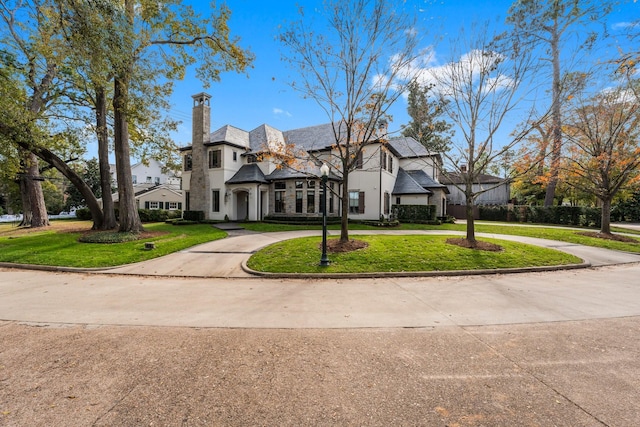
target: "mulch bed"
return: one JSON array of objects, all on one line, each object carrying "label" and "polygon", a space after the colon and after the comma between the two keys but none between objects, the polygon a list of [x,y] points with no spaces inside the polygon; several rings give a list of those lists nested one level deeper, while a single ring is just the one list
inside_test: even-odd
[{"label": "mulch bed", "polygon": [[[344,253],[349,252],[368,247],[368,243],[364,241],[358,240],[349,240],[346,242],[342,242],[338,239],[328,239],[327,242],[327,252],[332,253]],[[321,243],[319,246],[321,247]]]},{"label": "mulch bed", "polygon": [[494,252],[500,252],[504,249],[499,245],[487,242],[480,241],[476,241],[473,243],[463,238],[447,238],[446,243],[462,247],[476,250],[480,250]]}]

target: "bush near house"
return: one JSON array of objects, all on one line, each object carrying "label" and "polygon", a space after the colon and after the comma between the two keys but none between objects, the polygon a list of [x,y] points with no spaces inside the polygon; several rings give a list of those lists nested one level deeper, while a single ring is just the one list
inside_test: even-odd
[{"label": "bush near house", "polygon": [[196,221],[196,222],[200,221],[204,221],[205,218],[204,211],[193,211],[189,210],[191,211],[184,211],[183,216],[182,216],[184,220],[189,221]]},{"label": "bush near house", "polygon": [[553,206],[549,207],[537,206],[479,206],[479,220],[500,221],[510,222],[508,221],[566,225],[579,226],[600,227],[601,223],[601,209],[599,208],[568,206]]},{"label": "bush near house", "polygon": [[415,223],[428,222],[426,223],[436,222],[436,205],[393,205],[391,208],[391,216],[396,220],[407,223]]},{"label": "bush near house", "polygon": [[[138,211],[140,218],[143,223],[154,222],[163,222],[169,219],[180,218],[183,213],[179,210],[168,210],[156,209],[152,210],[148,209],[139,209]],[[91,220],[92,218],[89,208],[81,208],[76,210],[76,217],[80,220]],[[115,211],[116,220],[119,216],[119,213],[117,209]]]}]

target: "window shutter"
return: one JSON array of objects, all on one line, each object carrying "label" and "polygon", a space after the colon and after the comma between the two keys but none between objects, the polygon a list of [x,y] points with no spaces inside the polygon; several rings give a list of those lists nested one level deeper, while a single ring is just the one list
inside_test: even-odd
[{"label": "window shutter", "polygon": [[164,204],[163,202],[159,202],[159,209],[164,209]]},{"label": "window shutter", "polygon": [[178,205],[178,210],[182,210],[182,204],[183,203],[179,202],[178,203],[177,207]]},{"label": "window shutter", "polygon": [[145,209],[149,209],[149,201],[145,201]]},{"label": "window shutter", "polygon": [[364,214],[365,210],[365,193],[363,192],[359,192],[359,198],[358,213],[360,214]]}]

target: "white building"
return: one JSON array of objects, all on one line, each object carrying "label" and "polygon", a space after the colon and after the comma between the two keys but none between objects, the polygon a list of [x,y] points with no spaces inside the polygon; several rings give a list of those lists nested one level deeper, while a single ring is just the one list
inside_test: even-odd
[{"label": "white building", "polygon": [[[321,216],[320,199],[321,184],[319,168],[323,162],[330,163],[335,138],[333,124],[328,124],[285,131],[281,131],[265,124],[249,131],[226,125],[214,132],[210,131],[210,95],[203,93],[194,95],[192,145],[181,149],[183,160],[182,182],[185,195],[184,210],[203,211],[206,219],[217,220],[262,220],[265,216],[304,217]],[[435,205],[437,216],[445,215],[447,188],[436,179],[437,165],[442,161],[439,154],[431,153],[414,139],[405,137],[379,141],[364,147],[356,169],[349,174],[349,217],[353,219],[376,220],[389,215],[391,204]],[[332,169],[328,184],[327,212],[328,216],[340,216],[340,208],[338,194],[342,194],[338,170]],[[260,153],[276,150],[286,145],[302,159],[290,167],[280,168],[268,158],[261,159]]]}]

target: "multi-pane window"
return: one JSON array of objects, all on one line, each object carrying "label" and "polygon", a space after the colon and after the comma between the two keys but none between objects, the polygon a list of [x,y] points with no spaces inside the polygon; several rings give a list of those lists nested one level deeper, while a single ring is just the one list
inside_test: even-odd
[{"label": "multi-pane window", "polygon": [[160,177],[155,177],[155,181],[154,179],[155,185],[159,185],[160,183]]},{"label": "multi-pane window", "polygon": [[296,213],[302,213],[303,211],[303,191],[299,190],[298,189],[295,193],[296,199]]},{"label": "multi-pane window", "polygon": [[349,213],[360,214],[364,213],[364,197],[365,193],[357,191],[349,191]]},{"label": "multi-pane window", "polygon": [[175,210],[179,209],[178,204],[178,202],[168,202],[168,209],[171,210]]},{"label": "multi-pane window", "polygon": [[315,211],[315,191],[313,190],[307,190],[307,208],[306,212],[309,213],[314,213]]},{"label": "multi-pane window", "polygon": [[387,169],[387,153],[385,150],[381,149],[380,154],[381,152],[381,157],[380,161],[381,169]]},{"label": "multi-pane window", "polygon": [[388,171],[392,173],[393,173],[393,158],[390,154],[388,157]]},{"label": "multi-pane window", "polygon": [[149,204],[149,209],[159,209],[159,202],[155,201],[150,201]]},{"label": "multi-pane window", "polygon": [[384,214],[386,214],[388,215],[390,211],[390,194],[387,192],[385,192],[384,195]]},{"label": "multi-pane window", "polygon": [[186,171],[191,171],[192,169],[192,154],[188,153],[190,154],[185,154],[183,157],[183,170]]},{"label": "multi-pane window", "polygon": [[137,177],[136,175],[132,175],[132,182],[133,184],[137,184]]},{"label": "multi-pane window", "polygon": [[221,166],[221,150],[211,150],[210,152],[209,150],[208,158],[209,168],[220,168]]},{"label": "multi-pane window", "polygon": [[220,212],[220,190],[216,189],[217,190],[212,190],[212,211],[215,212]]},{"label": "multi-pane window", "polygon": [[286,183],[284,182],[275,182],[274,186],[275,188],[274,194],[275,198],[274,208],[274,212],[279,213],[286,213],[285,203]]}]

